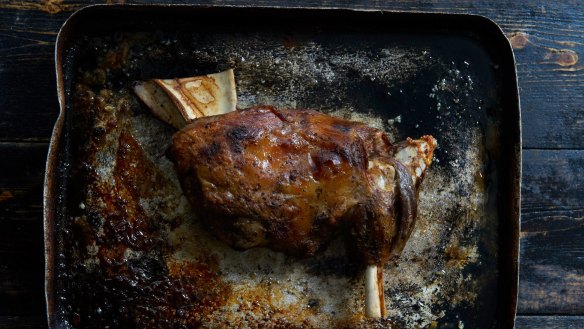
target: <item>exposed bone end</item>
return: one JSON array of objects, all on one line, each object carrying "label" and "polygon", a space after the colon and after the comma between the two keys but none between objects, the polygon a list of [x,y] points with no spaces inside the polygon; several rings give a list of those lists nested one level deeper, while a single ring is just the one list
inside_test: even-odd
[{"label": "exposed bone end", "polygon": [[185,119],[169,96],[153,81],[147,81],[145,82],[139,82],[134,85],[134,90],[136,94],[152,112],[157,117],[161,120],[169,124],[177,129],[180,129],[186,125]]},{"label": "exposed bone end", "polygon": [[219,73],[195,77],[171,79],[156,79],[149,81],[136,83],[134,90],[137,95],[150,109],[154,115],[174,127],[180,129],[197,118],[228,113],[236,110],[237,97],[233,70],[230,69]]},{"label": "exposed bone end", "polygon": [[398,144],[395,156],[395,158],[408,168],[415,175],[412,175],[414,183],[421,181],[426,170],[432,162],[434,150],[437,146],[437,142],[435,138],[428,135],[426,135],[416,140],[409,138],[405,141]]},{"label": "exposed bone end", "polygon": [[[384,166],[374,161],[368,163],[368,171],[373,178],[377,187],[381,189],[387,189],[388,185],[385,181],[393,181],[397,173],[404,171],[398,177],[404,177],[411,176],[414,186],[421,181],[427,169],[432,162],[434,149],[437,147],[437,140],[431,136],[427,135],[415,140],[410,138],[396,145],[395,158],[399,163],[398,167]],[[368,318],[377,318],[386,317],[386,311],[384,295],[382,272],[383,267],[374,265],[368,265],[365,270],[365,313]],[[401,217],[399,239],[395,241],[392,247],[395,255],[399,255],[411,233],[414,227],[416,207],[417,202],[411,194],[409,198],[405,198],[406,192],[413,187],[406,181],[404,185],[399,185],[401,194],[403,199],[401,206],[402,212],[406,217]],[[404,212],[404,209],[409,209],[409,211]],[[398,180],[400,184],[404,183]]]},{"label": "exposed bone end", "polygon": [[386,316],[384,297],[383,284],[381,268],[375,265],[368,265],[365,270],[365,313],[368,318],[380,318]]},{"label": "exposed bone end", "polygon": [[412,141],[417,144],[419,152],[422,154],[422,158],[428,167],[432,162],[433,156],[434,151],[437,146],[437,140],[432,136],[428,135],[424,135],[418,140]]}]

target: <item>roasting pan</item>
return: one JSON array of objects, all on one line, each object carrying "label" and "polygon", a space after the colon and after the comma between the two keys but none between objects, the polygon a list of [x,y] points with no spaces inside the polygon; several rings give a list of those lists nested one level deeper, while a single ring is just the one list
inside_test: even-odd
[{"label": "roasting pan", "polygon": [[[284,328],[368,327],[513,328],[517,301],[521,158],[520,108],[513,52],[502,31],[491,21],[481,16],[335,9],[180,6],[89,6],[72,15],[60,30],[56,48],[56,66],[60,112],[50,144],[45,181],[44,208],[47,313],[50,328],[186,328],[195,327]],[[264,249],[236,252],[214,240],[196,223],[180,190],[173,170],[164,153],[173,130],[150,116],[129,90],[134,81],[155,78],[184,77],[221,71],[227,68],[235,68],[239,108],[266,103],[281,108],[311,108],[383,128],[393,140],[432,134],[440,145],[420,193],[418,224],[401,258],[383,269],[388,319],[370,320],[363,318],[362,272],[345,258],[342,244],[334,241],[324,253],[310,259],[295,259]]]}]

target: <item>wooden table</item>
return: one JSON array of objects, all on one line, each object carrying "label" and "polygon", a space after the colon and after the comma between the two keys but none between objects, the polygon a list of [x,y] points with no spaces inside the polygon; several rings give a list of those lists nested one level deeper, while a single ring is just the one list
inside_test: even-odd
[{"label": "wooden table", "polygon": [[[504,1],[400,1],[396,3],[363,0],[351,1],[319,1],[261,0],[254,3],[262,5],[315,6],[481,14],[500,24],[513,46],[517,60],[523,119],[523,155],[521,257],[517,328],[584,328],[584,138],[584,64],[579,57],[584,53],[584,1],[564,1],[560,3],[536,0],[510,2]],[[45,161],[50,134],[58,112],[53,56],[55,38],[62,23],[77,9],[96,1],[71,1],[53,0],[31,1],[0,0],[0,328],[46,328],[43,286],[43,256],[42,193]],[[240,1],[218,0],[201,2],[209,4],[244,4]]]}]

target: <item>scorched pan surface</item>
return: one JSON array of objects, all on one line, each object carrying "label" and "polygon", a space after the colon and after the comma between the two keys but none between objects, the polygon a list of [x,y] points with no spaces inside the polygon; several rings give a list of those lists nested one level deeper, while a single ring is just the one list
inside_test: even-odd
[{"label": "scorched pan surface", "polygon": [[[403,327],[488,328],[513,326],[516,300],[519,209],[520,150],[519,106],[512,51],[497,25],[479,16],[303,9],[116,6],[95,6],[76,13],[61,30],[57,45],[57,69],[61,114],[54,130],[47,170],[45,197],[45,223],[48,315],[51,328],[310,328]],[[265,249],[234,251],[200,228],[182,192],[171,162],[164,156],[174,131],[150,115],[130,90],[136,80],[193,76],[221,71],[228,68],[235,68],[239,108],[265,104],[281,108],[310,108],[353,120],[384,130],[393,141],[430,134],[438,139],[439,148],[421,189],[417,224],[400,260],[384,267],[384,285],[389,318],[371,321],[364,317],[362,271],[345,257],[343,243],[338,239],[316,257],[298,259]]]}]

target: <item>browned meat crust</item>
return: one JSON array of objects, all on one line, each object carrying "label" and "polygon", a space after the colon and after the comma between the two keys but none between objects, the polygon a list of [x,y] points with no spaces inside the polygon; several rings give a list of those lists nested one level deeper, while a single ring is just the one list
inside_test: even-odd
[{"label": "browned meat crust", "polygon": [[[394,146],[382,131],[357,123],[334,117],[313,110],[277,110],[266,105],[226,114],[198,119],[175,134],[169,154],[175,163],[184,191],[202,221],[214,235],[235,248],[244,249],[261,246],[299,256],[309,256],[324,248],[337,235],[343,233],[349,246],[349,254],[363,264],[380,264],[400,253],[413,228],[417,205],[417,187],[421,178],[409,163],[404,164],[394,158],[399,149],[416,143],[411,140]],[[435,143],[433,137],[425,136],[427,147],[418,155],[429,165]]]}]

